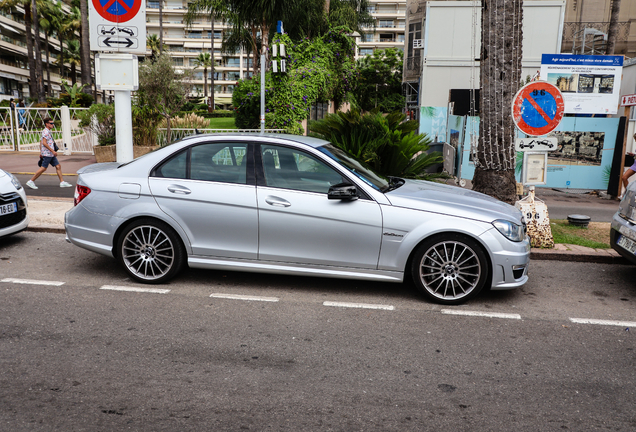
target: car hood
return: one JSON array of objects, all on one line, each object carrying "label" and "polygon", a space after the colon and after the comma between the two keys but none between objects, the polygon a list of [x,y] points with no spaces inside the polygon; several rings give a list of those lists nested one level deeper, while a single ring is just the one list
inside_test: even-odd
[{"label": "car hood", "polygon": [[420,180],[405,180],[405,184],[398,188],[385,194],[393,206],[402,207],[444,214],[482,221],[489,223],[498,219],[505,219],[520,224],[522,220],[522,213],[513,206],[481,193],[443,184]]}]

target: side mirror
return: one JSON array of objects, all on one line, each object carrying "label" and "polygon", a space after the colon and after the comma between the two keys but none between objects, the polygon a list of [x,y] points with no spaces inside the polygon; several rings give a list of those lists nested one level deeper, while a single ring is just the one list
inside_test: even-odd
[{"label": "side mirror", "polygon": [[348,183],[340,183],[329,187],[328,193],[328,199],[351,200],[356,200],[358,199],[356,186]]}]

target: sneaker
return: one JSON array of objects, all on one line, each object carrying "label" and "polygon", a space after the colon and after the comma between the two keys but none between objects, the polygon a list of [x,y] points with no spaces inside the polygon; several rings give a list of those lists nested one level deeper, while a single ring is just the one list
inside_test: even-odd
[{"label": "sneaker", "polygon": [[60,187],[62,188],[69,187],[73,187],[73,185],[65,181],[63,181],[60,183]]},{"label": "sneaker", "polygon": [[26,185],[32,189],[38,189],[38,188],[32,180],[30,180],[26,182]]}]

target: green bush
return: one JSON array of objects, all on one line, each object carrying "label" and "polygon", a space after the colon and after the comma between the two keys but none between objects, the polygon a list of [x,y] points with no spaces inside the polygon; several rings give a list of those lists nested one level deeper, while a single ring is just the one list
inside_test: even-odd
[{"label": "green bush", "polygon": [[430,180],[436,178],[448,178],[446,174],[427,173],[426,169],[431,166],[443,162],[441,152],[434,152],[428,153],[430,140],[425,134],[417,134],[418,124],[414,121],[404,121],[407,117],[398,111],[385,116],[381,114],[377,110],[361,115],[359,110],[354,109],[347,112],[339,112],[329,115],[322,120],[309,123],[309,129],[313,134],[330,142],[353,156],[369,165],[373,170],[382,175],[406,178]]},{"label": "green bush", "polygon": [[[115,117],[115,109],[114,105],[94,104],[87,110],[79,111],[77,115],[80,120],[80,127],[84,127],[88,128],[97,135],[99,145],[108,145],[115,144],[116,140]],[[92,121],[93,115],[96,119],[96,123]]]}]

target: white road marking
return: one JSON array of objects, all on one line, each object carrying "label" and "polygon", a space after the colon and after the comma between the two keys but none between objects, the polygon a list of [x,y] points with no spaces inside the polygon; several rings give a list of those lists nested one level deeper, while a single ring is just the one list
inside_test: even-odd
[{"label": "white road marking", "polygon": [[636,322],[622,321],[603,320],[597,319],[573,318],[569,318],[571,322],[575,323],[584,324],[608,325],[614,326],[629,327],[636,327]]},{"label": "white road marking", "polygon": [[273,302],[278,302],[280,298],[272,297],[263,297],[253,296],[241,295],[227,294],[215,293],[209,296],[215,298],[230,299],[237,300],[256,301]]},{"label": "white road marking", "polygon": [[130,292],[137,292],[152,293],[165,294],[170,292],[170,289],[145,288],[132,287],[128,286],[119,286],[105,285],[99,288],[105,290],[125,291]]},{"label": "white road marking", "polygon": [[481,317],[498,318],[511,319],[521,319],[521,316],[519,314],[497,313],[484,312],[472,311],[452,310],[448,309],[442,309],[441,313],[445,314],[456,315],[470,316]]},{"label": "white road marking", "polygon": [[45,285],[54,286],[60,286],[64,284],[66,282],[50,281],[37,280],[27,279],[19,279],[9,278],[5,278],[0,281],[3,282],[23,284]]},{"label": "white road marking", "polygon": [[354,308],[372,309],[389,310],[395,310],[394,306],[390,305],[365,304],[359,303],[334,302],[326,301],[322,304],[325,306],[341,307]]}]

